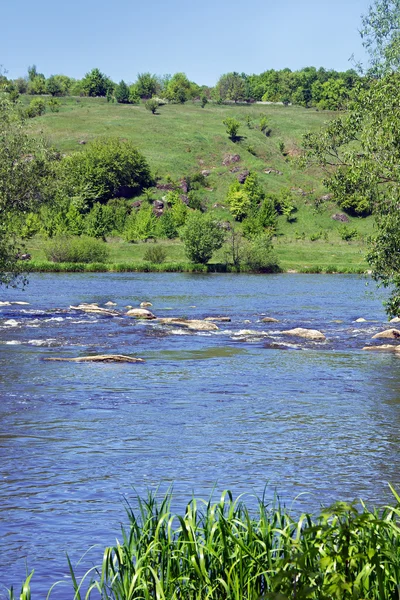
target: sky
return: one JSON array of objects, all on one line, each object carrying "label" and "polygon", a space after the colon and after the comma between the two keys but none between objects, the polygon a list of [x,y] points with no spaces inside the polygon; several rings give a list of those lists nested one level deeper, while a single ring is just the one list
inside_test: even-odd
[{"label": "sky", "polygon": [[2,6],[2,30],[0,38],[0,64],[8,71],[7,76],[13,78],[26,75],[28,66],[34,64],[46,77],[61,73],[78,79],[96,66],[115,81],[135,82],[138,73],[149,72],[161,75],[184,71],[189,78],[199,84],[214,86],[221,74],[233,71],[251,73],[260,73],[268,69],[288,68],[295,70],[308,66],[324,67],[328,69],[345,70],[352,68],[351,55],[365,63],[365,56],[358,31],[361,24],[361,15],[366,13],[372,0],[245,0],[113,0],[69,0],[63,3],[52,0],[6,0]]}]

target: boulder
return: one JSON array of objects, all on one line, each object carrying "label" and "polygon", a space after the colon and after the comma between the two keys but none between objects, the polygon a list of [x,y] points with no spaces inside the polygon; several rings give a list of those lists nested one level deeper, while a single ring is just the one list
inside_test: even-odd
[{"label": "boulder", "polygon": [[261,319],[262,322],[267,323],[277,323],[280,321],[276,319],[271,317],[265,317]]},{"label": "boulder", "polygon": [[238,154],[228,154],[227,156],[226,154],[222,162],[223,167],[224,166],[228,166],[229,165],[240,161],[240,155]]},{"label": "boulder", "polygon": [[392,328],[378,333],[373,336],[372,335],[372,339],[382,339],[380,338],[396,339],[400,337],[400,330]]},{"label": "boulder", "polygon": [[11,304],[11,302],[7,301],[0,301],[0,306],[10,306]]},{"label": "boulder", "polygon": [[283,172],[280,171],[276,169],[268,167],[268,168],[264,170],[264,173],[269,174],[283,175]]},{"label": "boulder", "polygon": [[164,201],[154,200],[153,205],[153,207],[159,210],[163,209],[164,207]]},{"label": "boulder", "polygon": [[393,318],[388,322],[393,323],[398,323],[400,322],[400,318],[396,316],[396,317]]},{"label": "boulder", "polygon": [[187,194],[189,190],[187,181],[184,179],[182,179],[179,184],[179,186],[181,189],[183,193],[183,194]]},{"label": "boulder", "polygon": [[145,301],[140,303],[140,308],[146,308],[154,306],[152,304],[152,303]]},{"label": "boulder", "polygon": [[240,184],[244,184],[246,180],[250,173],[248,169],[245,170],[238,174],[237,178]]},{"label": "boulder", "polygon": [[146,319],[150,320],[156,318],[154,314],[148,310],[144,308],[132,308],[126,313],[128,317],[129,316],[141,319]]},{"label": "boulder", "polygon": [[140,208],[142,204],[142,201],[141,201],[137,200],[139,201],[135,201],[130,205],[134,208]]},{"label": "boulder", "polygon": [[231,173],[235,173],[240,171],[240,167],[238,166],[236,166],[231,169],[230,170]]},{"label": "boulder", "polygon": [[183,194],[179,196],[181,197],[180,198],[183,203],[187,205],[189,205],[190,200],[188,196],[184,194]]},{"label": "boulder", "polygon": [[366,319],[364,318],[359,318],[354,321],[357,323],[367,322],[366,321]]},{"label": "boulder", "polygon": [[368,346],[363,347],[363,350],[370,351],[390,351],[388,352],[397,351],[397,352],[400,350],[399,346],[388,344],[382,344],[384,345]]},{"label": "boulder", "polygon": [[159,323],[165,325],[169,325],[187,328],[191,330],[202,331],[211,331],[220,329],[213,323],[205,320],[190,319],[176,318],[163,318],[158,320]]},{"label": "boulder", "polygon": [[334,213],[331,218],[334,220],[341,222],[349,222],[349,218],[346,214],[342,213]]},{"label": "boulder", "polygon": [[317,330],[312,329],[300,328],[295,328],[291,330],[282,331],[281,333],[285,335],[295,336],[316,341],[322,341],[326,340],[326,336],[321,332]]},{"label": "boulder", "polygon": [[211,171],[206,169],[205,169],[201,171],[201,174],[206,177],[210,175],[211,173]]},{"label": "boulder", "polygon": [[107,301],[109,302],[105,303],[105,306],[116,306],[116,303],[111,301]]},{"label": "boulder", "polygon": [[121,355],[95,355],[93,356],[88,356],[72,358],[56,357],[46,357],[42,360],[49,361],[55,361],[78,362],[103,362],[107,363],[112,362],[119,362],[132,363],[145,362],[142,358],[137,358]]},{"label": "boulder", "polygon": [[217,322],[231,322],[231,318],[226,316],[210,316],[204,318],[204,321]]}]

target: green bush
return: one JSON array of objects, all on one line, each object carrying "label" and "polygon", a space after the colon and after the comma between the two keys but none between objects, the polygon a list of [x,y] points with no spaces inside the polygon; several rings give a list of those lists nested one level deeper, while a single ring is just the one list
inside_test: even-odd
[{"label": "green bush", "polygon": [[167,256],[167,253],[164,247],[157,245],[151,246],[147,248],[144,254],[143,259],[144,261],[149,262],[155,264],[159,264],[164,263]]},{"label": "green bush", "polygon": [[253,238],[250,244],[245,249],[243,259],[245,270],[249,270],[257,272],[277,272],[280,270],[276,258],[273,253],[273,248],[270,235],[266,234],[262,234]]},{"label": "green bush", "polygon": [[339,228],[339,234],[342,240],[346,241],[350,241],[357,238],[358,236],[358,232],[356,228],[351,228],[346,225],[343,225],[343,226]]},{"label": "green bush", "polygon": [[210,260],[213,254],[217,249],[221,248],[225,238],[225,232],[221,228],[218,222],[213,219],[211,215],[195,211],[188,216],[185,227],[183,229],[181,236],[185,246],[185,252],[190,261],[196,263],[205,264]]},{"label": "green bush", "polygon": [[241,125],[239,121],[233,118],[229,117],[222,121],[226,128],[226,131],[229,137],[233,142],[237,139],[237,135],[240,125]]},{"label": "green bush", "polygon": [[33,98],[25,112],[27,117],[29,118],[33,118],[44,114],[46,110],[46,105],[45,101],[41,98]]},{"label": "green bush", "polygon": [[54,263],[105,263],[109,255],[109,251],[105,243],[95,239],[85,236],[80,237],[66,236],[58,236],[51,239],[46,245],[44,249],[45,255],[48,260]]},{"label": "green bush", "polygon": [[147,100],[145,103],[145,108],[153,114],[155,114],[159,105],[157,100],[156,100],[152,98],[152,99]]},{"label": "green bush", "polygon": [[105,138],[96,140],[87,145],[83,151],[73,153],[63,158],[61,164],[60,175],[62,191],[66,197],[80,196],[89,203],[99,200],[106,200],[123,195],[132,196],[144,188],[151,186],[153,182],[149,167],[145,158],[130,141],[125,141],[115,138]]}]

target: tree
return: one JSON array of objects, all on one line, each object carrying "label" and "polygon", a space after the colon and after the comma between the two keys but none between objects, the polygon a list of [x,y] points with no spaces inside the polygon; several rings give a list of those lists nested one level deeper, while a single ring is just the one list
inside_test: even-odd
[{"label": "tree", "polygon": [[245,80],[242,75],[234,72],[222,75],[217,83],[216,87],[216,91],[219,97],[223,100],[233,101],[236,102],[244,100],[246,96],[246,89]]},{"label": "tree", "polygon": [[39,208],[46,198],[45,192],[50,179],[52,154],[43,141],[38,137],[34,138],[30,136],[26,125],[17,109],[9,100],[6,94],[0,94],[0,283],[14,285],[21,281],[23,268],[17,257],[20,250],[15,233],[15,222],[20,215]]},{"label": "tree", "polygon": [[362,28],[360,32],[363,39],[363,44],[370,56],[370,67],[369,71],[374,75],[380,75],[389,73],[397,70],[400,66],[400,0],[375,0],[374,4],[370,6],[367,14],[362,17]]},{"label": "tree", "polygon": [[148,72],[144,73],[138,73],[137,80],[135,86],[136,92],[140,98],[144,99],[148,99],[153,97],[157,93],[158,89],[158,84],[156,76]]},{"label": "tree", "polygon": [[114,95],[117,102],[118,103],[130,103],[130,92],[129,88],[126,83],[122,79],[119,84],[115,86]]},{"label": "tree", "polygon": [[66,197],[79,196],[90,204],[97,200],[105,200],[122,195],[131,196],[152,184],[152,178],[148,164],[145,158],[130,141],[123,141],[116,138],[100,138],[87,145],[83,151],[73,153],[63,158],[60,171],[61,189]]},{"label": "tree", "polygon": [[62,88],[61,83],[57,78],[56,76],[52,75],[51,75],[46,82],[46,91],[47,93],[52,95],[53,96],[58,96],[63,95],[63,91]]},{"label": "tree", "polygon": [[225,232],[220,226],[218,222],[213,219],[211,215],[195,211],[188,216],[185,227],[183,229],[181,236],[185,246],[185,253],[191,262],[205,264],[209,261],[216,250],[222,247],[225,237]]},{"label": "tree", "polygon": [[155,98],[151,98],[145,102],[145,106],[146,110],[150,111],[152,114],[156,114],[157,109],[159,105],[158,106],[158,102]]},{"label": "tree", "polygon": [[183,73],[175,73],[169,81],[167,85],[165,94],[166,98],[172,102],[179,103],[184,103],[193,96],[197,90],[198,86],[190,82],[186,75]]},{"label": "tree", "polygon": [[94,68],[89,72],[85,75],[81,82],[82,89],[85,95],[90,96],[106,96],[108,91],[113,89],[114,85],[110,79],[97,68]]}]

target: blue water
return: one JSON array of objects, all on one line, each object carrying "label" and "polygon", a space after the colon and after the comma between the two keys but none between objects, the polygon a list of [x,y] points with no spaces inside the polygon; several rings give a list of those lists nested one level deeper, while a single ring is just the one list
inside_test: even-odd
[{"label": "blue water", "polygon": [[[29,305],[0,306],[0,470],[2,559],[0,563],[0,596],[12,584],[18,587],[27,569],[35,569],[32,598],[43,598],[53,581],[67,577],[66,551],[75,564],[92,544],[99,544],[82,560],[82,569],[100,563],[103,547],[120,537],[120,524],[126,522],[123,500],[159,487],[161,493],[173,484],[175,509],[182,509],[193,493],[200,498],[229,487],[235,495],[246,492],[273,497],[274,491],[294,510],[315,510],[336,500],[362,499],[379,506],[391,498],[387,483],[400,484],[400,358],[393,354],[368,353],[362,349],[376,332],[388,326],[380,297],[365,279],[348,275],[297,275],[73,274],[65,275],[32,275],[27,290],[2,290],[0,300],[27,301]],[[219,323],[217,332],[191,332],[125,317],[104,318],[68,309],[82,302],[105,303],[111,299],[120,311],[148,299],[156,316],[199,318],[216,315],[231,316],[231,323]],[[128,354],[146,359],[144,364],[82,364],[42,361],[46,357],[71,357],[98,353]],[[299,326],[324,331],[327,342],[310,342],[281,335],[281,331]],[[71,587],[61,585],[54,594],[56,599],[72,598]],[[276,317],[280,323],[261,323],[262,316]],[[368,321],[355,323],[359,316]]]}]

